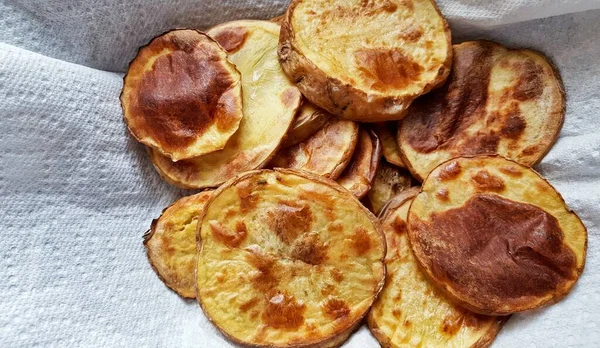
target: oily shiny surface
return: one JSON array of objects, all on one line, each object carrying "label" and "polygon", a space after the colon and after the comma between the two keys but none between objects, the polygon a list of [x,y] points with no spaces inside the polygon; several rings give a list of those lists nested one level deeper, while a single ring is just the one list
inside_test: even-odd
[{"label": "oily shiny surface", "polygon": [[407,216],[412,199],[420,192],[416,187],[404,191],[389,202],[380,215],[387,244],[386,268],[387,272],[386,283],[380,295],[374,304],[367,318],[370,330],[384,347],[406,347],[410,346],[433,347],[488,347],[506,319],[475,314],[450,302],[422,272],[411,250],[407,234]]},{"label": "oily shiny surface", "polygon": [[533,170],[498,156],[481,156],[469,158],[460,158],[449,161],[436,168],[424,182],[422,191],[412,203],[409,219],[409,235],[415,254],[428,273],[447,294],[474,311],[486,314],[506,314],[534,308],[556,301],[568,293],[582,272],[586,254],[587,232],[578,216],[568,209],[558,192]]},{"label": "oily shiny surface", "polygon": [[284,141],[281,146],[283,148],[288,148],[298,144],[306,140],[327,124],[327,122],[332,116],[331,114],[315,106],[306,100],[304,100],[302,105],[299,110],[292,126],[288,132]]},{"label": "oily shiny surface", "polygon": [[152,40],[149,45],[142,47],[131,64],[124,80],[124,86],[121,98],[125,120],[131,133],[141,142],[176,160],[194,157],[222,149],[227,141],[238,128],[242,115],[241,75],[227,59],[227,55],[216,42],[204,34],[194,30],[174,30]]},{"label": "oily shiny surface", "polygon": [[325,347],[340,343],[364,316],[383,285],[384,273],[385,240],[378,221],[350,193],[334,182],[306,172],[282,169],[249,172],[228,182],[216,191],[206,208],[200,227],[202,245],[197,264],[197,281],[199,301],[205,313],[220,330],[236,343],[274,347]]},{"label": "oily shiny surface", "polygon": [[416,100],[409,109],[407,116],[401,123],[398,142],[411,173],[421,180],[435,167],[446,160],[461,155],[493,154],[497,153],[526,165],[534,165],[545,155],[557,137],[563,122],[565,101],[559,75],[545,57],[538,53],[528,50],[510,50],[489,41],[473,41],[454,46],[454,63],[452,72],[446,84],[441,88]]},{"label": "oily shiny surface", "polygon": [[392,165],[382,160],[379,164],[371,189],[363,200],[363,202],[370,210],[376,214],[378,214],[385,204],[391,199],[405,190],[411,187],[413,179],[407,171]]},{"label": "oily shiny surface", "polygon": [[360,199],[371,189],[380,160],[381,156],[381,143],[378,137],[372,130],[363,127],[360,128],[357,145],[349,165],[346,168],[337,181],[341,185],[353,193],[353,195]]},{"label": "oily shiny surface", "polygon": [[279,25],[266,21],[236,21],[223,24],[209,30],[208,34],[222,41],[222,46],[233,50],[228,57],[236,66],[242,76],[244,107],[244,117],[237,132],[231,138],[224,149],[204,156],[175,163],[153,150],[151,154],[151,158],[156,168],[167,181],[181,187],[194,188],[216,187],[241,172],[262,167],[274,154],[292,123],[301,100],[301,95],[280,68],[276,55],[276,49],[279,32]]}]

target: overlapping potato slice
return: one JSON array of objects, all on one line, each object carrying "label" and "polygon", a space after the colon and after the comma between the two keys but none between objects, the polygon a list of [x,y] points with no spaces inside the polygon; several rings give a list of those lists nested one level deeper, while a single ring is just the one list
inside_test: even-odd
[{"label": "overlapping potato slice", "polygon": [[151,151],[150,156],[154,165],[165,180],[175,185],[186,188],[197,188],[216,187],[240,172],[259,168],[267,163],[279,146],[292,122],[301,100],[301,95],[283,72],[277,60],[276,49],[280,26],[272,22],[264,21],[237,21],[223,24],[207,32],[229,52],[229,58],[242,74],[244,116],[237,131],[222,150],[190,160],[185,160],[174,163],[156,151]]},{"label": "overlapping potato slice", "polygon": [[408,188],[412,186],[412,178],[406,170],[398,168],[389,164],[385,161],[380,161],[371,189],[363,200],[362,200],[366,207],[376,214],[378,214],[382,208],[388,201]]},{"label": "overlapping potato slice", "polygon": [[381,143],[378,137],[372,130],[361,127],[359,132],[358,141],[349,165],[345,169],[337,180],[338,183],[353,193],[353,195],[360,199],[371,189],[380,160],[381,156]]},{"label": "overlapping potato slice", "polygon": [[405,347],[410,346],[433,347],[488,347],[508,317],[489,317],[470,312],[449,302],[420,269],[417,261],[414,257],[409,244],[406,221],[410,204],[420,189],[413,186],[391,200],[381,212],[380,217],[387,243],[386,268],[387,272],[386,283],[380,295],[372,307],[367,318],[370,330],[383,347]]},{"label": "overlapping potato slice", "polygon": [[443,83],[447,77],[452,63],[451,35],[448,25],[432,0],[349,0],[345,1],[329,0],[294,0],[290,4],[282,25],[279,49],[279,56],[283,69],[297,85],[308,100],[339,117],[357,121],[372,122],[401,119],[414,99]]},{"label": "overlapping potato slice", "polygon": [[197,247],[196,242],[196,231],[198,223],[198,219],[213,191],[205,191],[194,195],[181,198],[163,211],[160,217],[152,222],[151,228],[144,237],[144,243],[149,261],[160,279],[170,288],[185,298],[196,298],[195,272]]},{"label": "overlapping potato slice", "polygon": [[382,144],[382,150],[384,158],[390,163],[397,166],[404,168],[406,167],[401,157],[400,150],[397,143],[396,139],[397,135],[397,122],[389,121],[391,122],[375,123],[374,129],[376,133],[380,139]]},{"label": "overlapping potato slice", "polygon": [[141,48],[131,64],[125,77],[121,100],[125,120],[132,135],[139,141],[175,161],[199,156],[222,149],[238,128],[243,115],[242,106],[241,75],[227,58],[227,53],[213,40],[205,34],[194,30],[173,30],[152,40],[147,46]]},{"label": "overlapping potato slice", "polygon": [[413,201],[408,218],[409,236],[415,255],[426,271],[447,295],[467,308],[483,314],[500,315],[536,308],[557,301],[568,293],[583,271],[586,256],[587,240],[586,228],[576,214],[568,209],[559,193],[544,179],[531,169],[499,156],[479,156],[452,159],[435,168],[424,182],[422,191]]},{"label": "overlapping potato slice", "polygon": [[312,173],[324,176],[334,180],[338,178],[350,161],[358,140],[358,133],[359,129],[358,124],[352,121],[340,120],[333,118],[327,122],[327,124],[316,133],[303,142],[289,148],[280,150],[270,162],[270,166],[274,167],[298,169],[308,171]]},{"label": "overlapping potato slice", "polygon": [[306,140],[327,124],[332,115],[321,109],[315,106],[311,103],[305,100],[303,104],[300,108],[297,114],[293,124],[281,146],[284,149],[298,144]]},{"label": "overlapping potato slice", "polygon": [[339,345],[360,322],[383,286],[384,276],[385,239],[377,219],[349,192],[333,181],[302,171],[280,169],[248,172],[226,183],[215,192],[205,210],[200,229],[202,244],[198,257],[197,270],[198,299],[206,315],[227,337],[239,344],[269,347],[330,347]]},{"label": "overlapping potato slice", "polygon": [[489,41],[473,41],[454,46],[454,63],[451,76],[445,86],[415,101],[409,110],[407,116],[401,123],[398,142],[406,164],[415,177],[421,180],[440,163],[457,156],[497,153],[526,165],[534,165],[548,152],[558,135],[563,123],[565,99],[559,75],[548,60],[539,53],[528,50],[510,50]]}]

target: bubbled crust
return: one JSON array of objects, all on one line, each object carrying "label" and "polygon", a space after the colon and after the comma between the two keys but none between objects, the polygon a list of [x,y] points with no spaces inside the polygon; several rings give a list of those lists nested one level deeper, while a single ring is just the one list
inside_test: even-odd
[{"label": "bubbled crust", "polygon": [[448,296],[468,309],[482,314],[503,315],[540,307],[558,301],[568,293],[583,271],[587,247],[587,231],[578,216],[567,207],[559,193],[534,170],[499,156],[478,156],[452,159],[438,166],[424,182],[422,191],[413,201],[409,216],[409,237],[415,255],[430,277]]},{"label": "bubbled crust", "polygon": [[298,144],[306,140],[326,125],[328,121],[332,116],[331,114],[315,106],[306,100],[304,100],[302,105],[298,111],[292,126],[288,132],[284,141],[280,147],[284,149]]},{"label": "bubbled crust", "polygon": [[361,122],[374,122],[402,119],[412,100],[443,83],[447,77],[452,63],[451,35],[450,30],[435,3],[429,0],[402,0],[368,1],[354,0],[342,2],[331,0],[293,0],[290,5],[282,23],[279,48],[279,58],[284,70],[310,101],[337,116]]},{"label": "bubbled crust", "polygon": [[351,160],[349,164],[337,180],[338,183],[353,193],[354,196],[360,199],[371,189],[380,160],[381,156],[381,143],[376,134],[365,126],[361,126],[359,133],[357,145]]},{"label": "bubbled crust", "polygon": [[199,232],[202,240],[197,269],[198,299],[206,315],[228,338],[239,344],[262,347],[331,347],[340,345],[357,326],[383,286],[384,276],[385,239],[377,219],[346,190],[333,181],[305,172],[286,169],[246,172],[221,186],[212,197],[205,210]]},{"label": "bubbled crust", "polygon": [[244,117],[237,132],[233,135],[223,150],[189,160],[184,160],[174,163],[156,151],[150,151],[150,157],[154,166],[164,179],[174,185],[185,188],[205,188],[218,186],[241,172],[263,167],[275,153],[292,123],[301,101],[301,94],[282,71],[277,60],[276,49],[279,31],[279,26],[273,22],[244,20],[225,23],[209,30],[208,34],[215,38],[221,45],[229,51],[229,60],[235,64],[242,76]]},{"label": "bubbled crust", "polygon": [[227,141],[238,128],[243,115],[242,106],[241,75],[227,59],[227,53],[213,40],[205,34],[195,30],[172,30],[154,39],[146,46],[141,48],[132,62],[124,79],[121,101],[125,120],[132,135],[139,141],[175,161],[195,157],[222,149]]},{"label": "bubbled crust", "polygon": [[498,154],[526,165],[534,165],[546,154],[558,136],[563,123],[565,107],[565,97],[559,73],[542,54],[529,50],[511,50],[489,41],[473,41],[454,46],[454,62],[452,72],[446,84],[441,88],[416,100],[409,109],[406,118],[402,120],[397,140],[405,163],[416,178],[422,180],[433,168],[450,158],[463,155]]}]

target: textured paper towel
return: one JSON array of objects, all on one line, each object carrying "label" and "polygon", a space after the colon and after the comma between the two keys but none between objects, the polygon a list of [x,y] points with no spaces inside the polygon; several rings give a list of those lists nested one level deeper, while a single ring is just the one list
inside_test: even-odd
[{"label": "textured paper towel", "polygon": [[[263,0],[163,1],[82,1],[0,0],[0,100],[0,305],[0,347],[230,347],[229,343],[209,324],[196,303],[181,299],[160,282],[147,263],[140,237],[165,206],[186,192],[172,188],[162,181],[151,166],[142,147],[128,136],[123,123],[118,98],[122,83],[122,74],[95,70],[123,71],[138,48],[152,37],[172,27],[207,27],[228,18],[267,18],[283,11],[288,2]],[[586,270],[570,296],[553,307],[512,317],[495,342],[494,347],[600,347],[600,130],[600,10],[581,12],[600,8],[600,1],[504,1],[450,0],[438,2],[455,30],[455,41],[486,37],[514,47],[531,47],[547,53],[560,68],[568,96],[566,121],[559,140],[538,168],[561,192],[570,206],[579,213],[589,231],[589,248]],[[347,342],[346,347],[377,347],[376,342],[364,327]],[[562,16],[536,19],[571,12]]]}]

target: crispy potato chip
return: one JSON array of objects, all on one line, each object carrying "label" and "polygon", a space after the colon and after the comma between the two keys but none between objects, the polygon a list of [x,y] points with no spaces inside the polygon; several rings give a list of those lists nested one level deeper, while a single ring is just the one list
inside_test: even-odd
[{"label": "crispy potato chip", "polygon": [[385,204],[391,199],[403,191],[411,187],[413,179],[407,171],[391,165],[384,161],[380,161],[371,189],[363,200],[363,204],[376,214],[378,214]]},{"label": "crispy potato chip", "polygon": [[378,137],[372,130],[361,127],[359,133],[357,145],[350,163],[341,175],[337,180],[338,183],[353,193],[353,195],[360,199],[370,190],[381,158],[381,144]]},{"label": "crispy potato chip", "polygon": [[565,98],[559,74],[545,57],[538,53],[528,50],[510,50],[489,41],[473,41],[454,46],[454,63],[451,76],[445,86],[415,101],[401,124],[398,142],[406,164],[416,178],[422,180],[434,167],[447,160],[460,155],[498,154],[526,165],[534,165],[547,153],[559,134],[564,119]]},{"label": "crispy potato chip", "polygon": [[377,122],[402,119],[407,108],[415,98],[442,84],[448,76],[452,61],[451,35],[448,25],[434,2],[429,0],[391,0],[375,1],[353,0],[342,1],[328,0],[292,0],[283,21],[279,47],[279,58],[284,70],[297,85],[306,98],[318,106],[342,118],[365,122]]},{"label": "crispy potato chip", "polygon": [[382,145],[382,150],[384,158],[390,163],[405,169],[406,167],[401,157],[400,150],[397,143],[396,139],[397,135],[397,122],[391,121],[390,122],[376,123],[374,129],[376,133],[381,141]]},{"label": "crispy potato chip", "polygon": [[586,256],[587,242],[586,228],[576,214],[569,210],[560,194],[534,170],[499,156],[478,156],[452,159],[435,168],[424,182],[422,192],[413,200],[408,217],[409,236],[414,254],[435,283],[451,298],[466,308],[482,314],[503,315],[535,308],[558,301],[568,293],[583,271]]},{"label": "crispy potato chip", "polygon": [[144,237],[144,243],[149,261],[160,279],[170,288],[184,298],[196,298],[195,269],[197,248],[196,243],[196,233],[199,216],[213,191],[205,191],[194,195],[181,198],[163,211],[160,217],[152,222],[151,228]]},{"label": "crispy potato chip", "polygon": [[372,307],[367,317],[369,328],[383,347],[419,346],[424,347],[488,347],[508,317],[489,317],[473,313],[461,308],[449,301],[444,296],[419,268],[418,262],[414,257],[409,244],[406,221],[410,204],[419,191],[417,186],[404,191],[387,203],[380,216],[387,244],[386,268],[387,272],[386,283],[378,298]]},{"label": "crispy potato chip", "polygon": [[125,121],[131,134],[139,141],[175,161],[199,156],[222,149],[230,138],[237,130],[243,115],[242,104],[241,75],[227,58],[227,53],[213,40],[205,34],[194,30],[173,30],[154,39],[146,46],[141,48],[132,62],[124,79],[121,101]]},{"label": "crispy potato chip", "polygon": [[330,119],[332,115],[305,100],[303,104],[300,108],[297,114],[293,124],[281,146],[284,149],[298,144],[306,140],[326,125],[328,120]]},{"label": "crispy potato chip", "polygon": [[186,188],[197,188],[216,187],[240,172],[260,168],[266,164],[278,148],[291,124],[301,101],[301,95],[281,70],[276,57],[276,48],[279,32],[279,26],[273,22],[263,21],[236,21],[223,24],[212,29],[207,32],[229,52],[229,58],[241,73],[242,77],[244,107],[244,116],[237,131],[223,150],[200,157],[175,163],[155,151],[151,151],[152,162],[163,178],[172,184]]},{"label": "crispy potato chip", "polygon": [[385,239],[377,219],[349,192],[335,182],[310,173],[294,170],[279,169],[256,171],[245,173],[226,183],[216,191],[205,209],[200,229],[202,244],[198,257],[197,270],[198,299],[207,317],[229,338],[238,344],[266,347],[331,347],[339,345],[361,322],[383,285],[384,275]]}]

